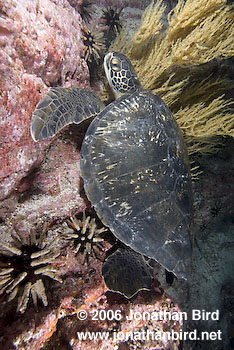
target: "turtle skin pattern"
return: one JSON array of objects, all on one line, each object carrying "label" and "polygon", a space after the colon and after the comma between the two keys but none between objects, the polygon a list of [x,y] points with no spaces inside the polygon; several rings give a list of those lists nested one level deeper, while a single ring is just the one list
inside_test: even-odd
[{"label": "turtle skin pattern", "polygon": [[191,255],[190,234],[190,225],[192,209],[190,177],[186,149],[180,130],[170,111],[160,98],[149,91],[138,88],[135,92],[121,97],[109,105],[93,120],[88,129],[81,150],[81,162],[80,166],[86,194],[103,223],[108,226],[118,239],[137,252],[152,258],[179,277],[186,278],[189,272]]},{"label": "turtle skin pattern", "polygon": [[31,134],[35,142],[36,141],[51,137],[58,133],[63,127],[73,123],[77,124],[84,120],[97,115],[104,106],[97,96],[93,92],[79,88],[74,87],[70,88],[64,88],[56,87],[49,90],[42,100],[38,103],[37,107],[32,116],[31,125]]}]

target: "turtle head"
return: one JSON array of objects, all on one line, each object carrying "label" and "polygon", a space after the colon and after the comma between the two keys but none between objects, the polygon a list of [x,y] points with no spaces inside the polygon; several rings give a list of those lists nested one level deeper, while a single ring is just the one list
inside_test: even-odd
[{"label": "turtle head", "polygon": [[129,59],[124,55],[118,52],[110,52],[105,55],[104,61],[104,67],[107,78],[110,85],[114,93],[116,98],[120,97],[122,95],[133,91],[141,85],[139,81],[136,73]]}]

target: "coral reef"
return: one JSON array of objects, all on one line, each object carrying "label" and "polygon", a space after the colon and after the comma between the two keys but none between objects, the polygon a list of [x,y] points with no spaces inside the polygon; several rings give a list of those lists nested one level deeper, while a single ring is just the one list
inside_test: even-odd
[{"label": "coral reef", "polygon": [[1,76],[0,89],[2,102],[0,108],[2,120],[1,127],[1,143],[0,152],[1,162],[0,185],[0,198],[3,199],[12,194],[32,169],[38,166],[44,157],[45,148],[48,147],[48,142],[36,144],[32,142],[29,131],[30,119],[36,104],[47,90],[48,86],[61,85],[78,85],[82,87],[89,87],[88,70],[85,61],[80,58],[83,51],[83,44],[80,38],[81,28],[79,14],[65,1],[57,1],[43,0],[39,2],[21,1],[14,2],[7,0],[1,3],[1,28],[7,28],[0,37],[1,50],[0,55],[0,72]]},{"label": "coral reef", "polygon": [[[179,330],[181,326],[181,320],[174,321],[166,320],[155,321],[135,319],[126,319],[129,314],[138,312],[140,314],[144,311],[153,312],[160,309],[179,313],[179,309],[170,299],[166,298],[156,283],[151,293],[143,292],[129,301],[122,297],[108,292],[101,275],[102,261],[106,250],[111,246],[103,242],[104,250],[99,252],[102,256],[100,261],[91,255],[88,264],[83,264],[83,254],[76,254],[76,247],[60,245],[65,239],[58,233],[56,228],[50,228],[43,237],[44,247],[36,252],[24,255],[24,259],[28,259],[31,266],[36,260],[41,260],[41,273],[38,277],[44,280],[45,274],[55,273],[55,268],[47,267],[53,258],[48,252],[54,244],[60,251],[60,256],[56,258],[58,252],[54,256],[56,263],[56,269],[63,280],[63,285],[57,284],[53,287],[53,299],[49,297],[50,301],[47,308],[40,308],[35,315],[30,303],[26,311],[22,307],[27,305],[27,299],[21,307],[21,313],[25,311],[24,315],[16,314],[9,320],[9,314],[12,309],[2,310],[0,340],[1,349],[6,350],[13,347],[16,349],[35,350],[40,348],[53,349],[56,345],[64,343],[76,350],[83,348],[92,349],[94,344],[92,340],[80,340],[76,332],[95,332],[102,331],[111,335],[105,344],[101,339],[96,341],[94,346],[99,350],[103,349],[104,344],[107,348],[120,347],[124,342],[129,349],[137,348],[138,341],[130,338],[123,341],[123,337],[129,332],[143,332],[147,329],[152,331],[156,329],[161,332],[172,330]],[[114,319],[94,320],[95,313],[107,312],[112,313],[119,309],[122,317],[119,321]],[[158,345],[164,346],[164,349],[171,349],[172,341],[150,341],[142,343],[142,349],[151,349]],[[3,244],[16,254],[20,243],[17,238],[17,248],[5,243]],[[31,232],[30,239],[20,234],[21,239],[30,244],[35,240]],[[46,303],[44,291],[40,288],[37,293]],[[85,311],[89,317],[83,320],[78,318]],[[121,333],[120,337],[113,340],[113,334]],[[48,231],[50,235],[51,243],[48,243]],[[13,263],[19,268],[17,259]],[[21,270],[26,267],[20,265]],[[11,256],[8,261],[13,261]],[[36,300],[35,295],[31,292],[34,296],[33,300]],[[35,270],[39,269],[37,264]],[[55,244],[55,236],[57,239]]]},{"label": "coral reef", "polygon": [[[161,95],[173,111],[189,145],[190,154],[201,153],[197,159],[202,174],[194,184],[195,204],[195,219],[199,230],[195,240],[195,252],[196,262],[190,286],[189,307],[220,309],[223,316],[217,324],[204,322],[195,325],[198,329],[211,331],[220,328],[223,333],[223,342],[184,342],[183,349],[229,349],[233,347],[234,332],[233,295],[233,202],[234,181],[233,139],[226,137],[224,147],[219,154],[207,156],[207,152],[212,152],[225,141],[216,135],[233,135],[233,114],[228,99],[232,98],[233,62],[230,58],[233,54],[233,13],[223,0],[195,1],[181,1],[167,19],[160,4],[151,5],[144,17],[140,28],[130,41],[126,26],[130,21],[130,33],[136,28],[145,1],[126,0],[119,2],[100,0],[87,9],[96,11],[94,20],[101,17],[105,6],[124,6],[121,15],[122,29],[116,40],[116,48],[128,54],[134,64],[143,85]],[[89,206],[82,192],[82,182],[79,177],[79,148],[87,126],[75,127],[65,132],[50,145],[46,142],[33,143],[29,134],[29,125],[32,112],[50,85],[89,87],[88,67],[84,59],[84,45],[81,39],[81,17],[71,3],[82,6],[82,0],[68,2],[64,0],[16,1],[4,0],[0,6],[0,66],[1,78],[0,87],[2,102],[0,109],[2,118],[1,131],[1,185],[0,196],[2,200],[0,211],[1,241],[11,245],[11,239],[4,229],[4,222],[9,216],[20,230],[20,237],[28,234],[33,225],[40,232],[46,220],[51,227],[43,241],[45,246],[49,246],[48,234],[55,235],[66,226],[63,222]],[[182,329],[182,321],[129,321],[125,318],[131,312],[149,312],[165,309],[169,311],[181,311],[166,295],[182,304],[187,300],[187,289],[183,290],[177,279],[160,284],[156,280],[160,275],[160,271],[154,271],[154,280],[151,292],[143,291],[128,301],[122,296],[108,291],[101,274],[102,264],[110,244],[104,241],[99,260],[90,254],[88,263],[82,264],[84,255],[78,254],[72,240],[67,241],[60,237],[56,244],[60,254],[55,263],[64,284],[50,282],[53,289],[46,289],[47,307],[40,307],[36,313],[32,300],[28,300],[27,308],[23,314],[14,312],[17,305],[16,297],[9,303],[1,303],[0,318],[0,346],[2,350],[16,349],[21,350],[55,349],[59,346],[63,349],[131,350],[136,349],[182,349],[180,342],[158,342],[134,340],[78,340],[77,331],[107,331],[112,335],[118,332],[153,330],[168,331]],[[89,315],[102,310],[120,310],[124,318],[120,321],[93,321]],[[77,319],[77,312],[86,310],[90,317],[83,321]],[[12,274],[1,266],[6,274],[1,276],[0,281]],[[45,299],[44,292],[39,288],[39,298]],[[194,325],[190,320],[186,326],[189,331]],[[12,265],[11,255],[3,257]],[[17,286],[24,287],[26,279]],[[169,1],[168,11],[174,1]],[[1,301],[6,297],[2,294]]]},{"label": "coral reef", "polygon": [[[1,126],[1,143],[0,154],[1,160],[0,183],[0,199],[7,198],[4,205],[5,209],[1,208],[0,216],[4,218],[7,210],[13,212],[18,196],[18,187],[20,193],[30,186],[31,174],[39,165],[44,157],[45,151],[48,146],[48,142],[37,144],[33,143],[29,134],[29,125],[32,112],[40,99],[46,93],[48,86],[72,86],[89,87],[89,74],[86,62],[82,59],[84,47],[81,37],[82,22],[79,13],[65,0],[43,0],[39,2],[23,1],[21,0],[13,3],[9,0],[5,0],[1,5],[1,18],[0,27],[1,31],[0,42],[1,46],[0,59],[0,70],[1,76],[0,89],[2,100],[0,111],[3,120]],[[70,2],[84,8],[90,1],[83,2],[78,0]],[[129,2],[129,6],[135,6]],[[88,10],[93,7],[88,6]]]},{"label": "coral reef", "polygon": [[[63,139],[57,139],[50,147],[47,151],[46,156],[40,167],[39,167],[31,174],[21,182],[22,191],[17,194],[17,197],[11,197],[6,201],[2,202],[1,210],[1,214],[3,221],[8,217],[12,218],[17,225],[22,222],[22,218],[26,220],[26,228],[29,229],[36,225],[42,229],[44,222],[52,223],[63,218],[74,215],[79,210],[85,209],[86,205],[81,195],[82,184],[79,175],[79,164],[80,156],[77,147],[80,139],[83,135],[82,130],[73,129],[75,130],[71,133],[69,131],[65,143]],[[13,202],[12,208],[7,206]]]},{"label": "coral reef", "polygon": [[230,101],[231,96],[230,91],[233,87],[233,62],[230,60],[234,52],[234,42],[233,38],[234,24],[234,12],[232,7],[227,5],[226,1],[210,0],[204,5],[203,1],[189,0],[185,2],[181,0],[169,15],[166,22],[164,13],[165,9],[162,0],[150,5],[144,13],[140,27],[134,34],[130,41],[117,38],[116,44],[111,47],[128,55],[134,65],[142,85],[160,95],[171,109],[180,126],[189,145],[189,153],[208,153],[217,150],[217,135],[227,135],[234,136],[233,113],[233,97]]}]

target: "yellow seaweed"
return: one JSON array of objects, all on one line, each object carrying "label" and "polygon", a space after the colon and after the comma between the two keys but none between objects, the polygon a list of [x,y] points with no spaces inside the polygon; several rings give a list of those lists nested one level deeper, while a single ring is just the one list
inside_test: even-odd
[{"label": "yellow seaweed", "polygon": [[189,154],[200,153],[204,154],[216,151],[222,142],[217,135],[228,135],[234,137],[234,115],[230,106],[234,104],[234,99],[228,102],[225,93],[234,87],[233,82],[222,73],[214,75],[214,71],[218,71],[221,60],[227,59],[234,56],[234,7],[227,5],[225,0],[187,0],[186,2],[179,0],[177,5],[166,19],[162,0],[148,6],[144,13],[140,26],[131,39],[124,42],[124,35],[114,43],[111,49],[117,50],[126,54],[132,62],[138,75],[143,87],[151,90],[162,97],[174,114],[188,144]]}]

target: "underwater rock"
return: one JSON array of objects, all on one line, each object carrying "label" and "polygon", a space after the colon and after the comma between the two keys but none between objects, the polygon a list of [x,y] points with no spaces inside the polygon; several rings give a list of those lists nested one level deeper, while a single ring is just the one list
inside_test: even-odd
[{"label": "underwater rock", "polygon": [[81,184],[79,175],[80,169],[79,163],[80,161],[80,156],[74,141],[70,140],[66,142],[62,139],[58,139],[49,148],[45,157],[39,168],[34,171],[29,179],[25,178],[24,181],[31,181],[31,187],[18,195],[18,202],[11,217],[15,224],[21,219],[26,217],[28,228],[31,228],[33,225],[42,226],[45,221],[52,223],[58,219],[61,220],[66,217],[74,214],[75,212],[84,210],[87,206],[81,196]]},{"label": "underwater rock", "polygon": [[[187,285],[176,279],[169,287],[162,278],[162,274],[156,275],[166,295],[172,299],[177,301],[180,308],[188,314],[188,319],[184,324],[184,331],[190,331],[196,329],[199,337],[203,331],[216,335],[211,339],[202,340],[196,341],[187,339],[183,345],[183,350],[205,350],[211,348],[215,350],[231,350],[233,336],[234,304],[233,292],[234,280],[233,276],[234,262],[234,239],[233,230],[234,214],[233,210],[234,204],[234,183],[233,179],[234,169],[234,157],[233,152],[234,142],[233,138],[226,138],[223,150],[217,154],[199,158],[199,165],[203,172],[199,177],[198,181],[193,182],[194,204],[194,226],[192,230],[193,244],[193,258],[191,275],[187,282]],[[208,318],[199,318],[198,314],[193,317],[192,310],[205,310],[205,312],[216,312],[217,316],[216,320],[209,318],[204,312],[203,315]]]},{"label": "underwater rock", "polygon": [[[216,338],[200,341],[199,347],[194,346],[194,350],[199,349],[203,350],[210,348],[217,350],[227,350],[232,349],[230,341],[232,337],[230,333],[230,328],[233,322],[234,316],[233,308],[234,304],[233,294],[229,291],[234,282],[233,276],[234,262],[234,242],[233,217],[229,217],[223,216],[222,218],[217,217],[209,227],[209,232],[205,232],[201,230],[195,235],[194,260],[193,270],[189,285],[188,315],[193,315],[188,319],[185,330],[193,328],[197,329],[199,336],[203,332],[212,332],[216,334]],[[183,349],[188,350],[193,346],[193,341],[187,341]],[[216,311],[215,320],[204,313],[208,311]],[[203,310],[203,318],[201,313],[193,314],[194,310]]]},{"label": "underwater rock", "polygon": [[[29,131],[30,118],[35,106],[50,86],[62,85],[88,87],[88,68],[82,57],[83,44],[80,38],[81,26],[81,19],[79,14],[71,7],[67,1],[61,1],[43,0],[39,2],[26,1],[20,0],[16,2],[7,0],[1,5],[0,40],[1,49],[0,54],[0,72],[1,78],[0,87],[2,103],[0,107],[1,120],[1,140],[0,155],[1,161],[0,184],[0,198],[3,199],[9,196],[19,186],[21,181],[31,170],[40,164],[44,156],[44,151],[48,146],[48,142],[36,144],[32,141]],[[30,183],[24,184],[18,191],[24,193],[24,186],[30,187]]]}]

